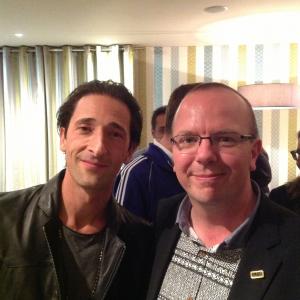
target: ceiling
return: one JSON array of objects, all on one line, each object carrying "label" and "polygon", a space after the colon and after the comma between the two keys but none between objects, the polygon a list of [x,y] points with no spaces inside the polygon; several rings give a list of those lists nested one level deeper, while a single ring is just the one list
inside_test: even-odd
[{"label": "ceiling", "polygon": [[[217,1],[201,0],[81,0],[0,0],[0,46],[8,45],[12,46],[27,45],[67,45],[100,44],[104,45],[117,44],[127,44],[161,46],[181,46],[211,44],[279,42],[300,42],[300,0],[221,0]],[[206,13],[203,8],[216,5],[228,6],[227,10],[220,13]],[[17,33],[23,33],[23,37],[19,38],[13,35]]]}]

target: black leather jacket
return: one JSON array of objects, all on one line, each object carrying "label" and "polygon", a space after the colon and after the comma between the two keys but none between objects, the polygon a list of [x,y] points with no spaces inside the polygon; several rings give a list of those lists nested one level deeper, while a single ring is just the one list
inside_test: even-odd
[{"label": "black leather jacket", "polygon": [[[64,172],[64,170],[46,184],[18,191],[6,193],[0,193],[0,299],[67,299],[64,283],[60,251],[59,232],[60,223],[57,217],[60,195],[60,188]],[[111,200],[109,222],[107,230],[100,277],[94,299],[135,299],[140,300],[144,299],[152,261],[152,229]]]}]

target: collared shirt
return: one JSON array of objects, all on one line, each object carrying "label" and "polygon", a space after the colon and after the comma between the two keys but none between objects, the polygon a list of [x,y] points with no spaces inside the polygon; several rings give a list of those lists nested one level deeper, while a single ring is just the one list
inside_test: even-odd
[{"label": "collared shirt", "polygon": [[[261,194],[260,189],[258,185],[255,181],[251,181],[252,183],[252,187],[256,195],[256,204],[253,210],[249,216],[245,219],[243,223],[238,226],[222,243],[215,245],[210,248],[210,252],[216,252],[224,248],[230,248],[235,240],[239,239],[242,235],[246,234],[247,231],[252,223],[257,211],[260,202],[260,198]],[[183,233],[200,243],[202,246],[203,244],[199,239],[196,234],[190,222],[190,214],[192,206],[190,201],[188,195],[186,195],[179,207],[177,215],[176,222]]]}]

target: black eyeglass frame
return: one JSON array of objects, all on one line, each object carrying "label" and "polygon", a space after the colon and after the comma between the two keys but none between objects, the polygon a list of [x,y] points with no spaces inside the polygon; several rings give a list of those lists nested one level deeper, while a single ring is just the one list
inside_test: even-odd
[{"label": "black eyeglass frame", "polygon": [[[210,140],[211,145],[215,145],[216,144],[214,141],[214,136],[222,136],[222,135],[226,136],[226,133],[222,133],[218,134],[213,134],[210,136],[202,136],[193,134],[189,134],[185,135],[184,134],[175,136],[170,139],[171,143],[179,147],[178,143],[176,140],[176,138],[182,136],[197,137],[199,138],[198,145],[200,145],[203,139],[207,139]],[[249,140],[255,140],[256,138],[256,136],[254,135],[250,135],[246,134],[242,135],[243,134],[234,133],[242,140],[238,142],[238,143]],[[229,133],[227,134],[233,134],[231,133],[233,132]],[[234,146],[233,144],[232,147]]]},{"label": "black eyeglass frame", "polygon": [[[298,149],[290,151],[290,153],[295,161],[297,161],[300,157],[300,149]],[[298,154],[298,158],[297,156]]]}]

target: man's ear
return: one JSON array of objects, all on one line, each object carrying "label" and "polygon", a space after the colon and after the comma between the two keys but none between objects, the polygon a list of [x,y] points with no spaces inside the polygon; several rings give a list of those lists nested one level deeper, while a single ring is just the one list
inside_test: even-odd
[{"label": "man's ear", "polygon": [[67,151],[66,150],[66,132],[65,128],[61,127],[59,130],[60,140],[60,150],[63,152]]},{"label": "man's ear", "polygon": [[256,139],[252,146],[251,153],[250,171],[254,171],[256,168],[256,162],[257,158],[261,152],[262,150],[262,141],[260,139]]},{"label": "man's ear", "polygon": [[151,130],[152,137],[154,137],[155,131],[156,130],[152,129]]}]

